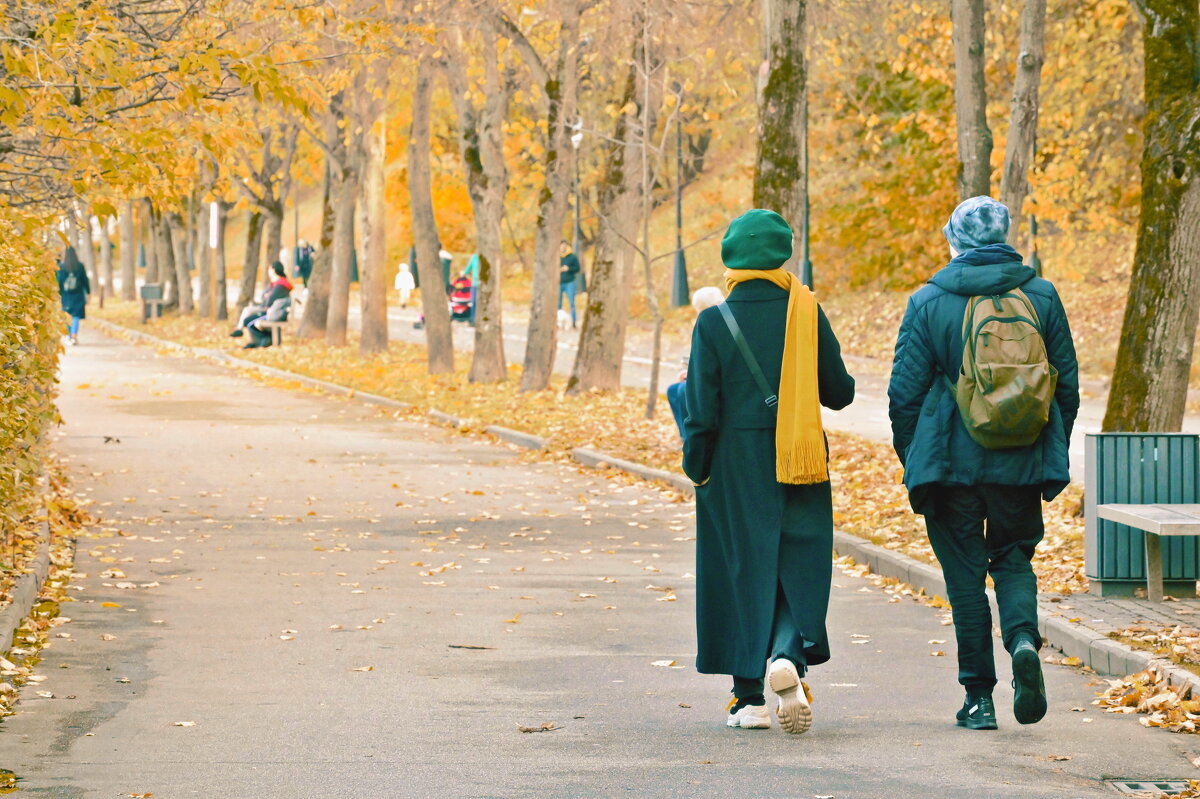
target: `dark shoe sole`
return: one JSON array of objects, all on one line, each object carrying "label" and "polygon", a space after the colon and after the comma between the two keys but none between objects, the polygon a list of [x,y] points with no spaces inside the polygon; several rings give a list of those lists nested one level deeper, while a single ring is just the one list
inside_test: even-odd
[{"label": "dark shoe sole", "polygon": [[1047,712],[1047,702],[1039,655],[1035,649],[1020,649],[1013,657],[1014,689],[1014,715],[1019,724],[1033,724],[1041,720]]},{"label": "dark shoe sole", "polygon": [[996,720],[980,721],[968,720],[956,720],[957,726],[972,730],[997,730],[998,726]]}]

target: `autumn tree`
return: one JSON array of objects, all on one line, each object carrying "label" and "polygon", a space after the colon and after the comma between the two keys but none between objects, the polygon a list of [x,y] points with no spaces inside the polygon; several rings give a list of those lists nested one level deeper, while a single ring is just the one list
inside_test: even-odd
[{"label": "autumn tree", "polygon": [[478,57],[483,78],[472,85],[467,72],[471,45],[462,33],[446,37],[447,55],[440,61],[448,77],[450,93],[456,113],[459,149],[474,217],[476,248],[479,258],[474,315],[475,327],[473,355],[469,376],[471,382],[490,383],[504,381],[507,372],[502,332],[501,279],[502,227],[508,183],[508,170],[504,157],[503,127],[507,119],[512,79],[511,71],[501,64],[497,33],[488,20],[480,24]]},{"label": "autumn tree", "polygon": [[1023,214],[1023,204],[1029,192],[1029,170],[1032,163],[1037,132],[1039,109],[1039,91],[1045,52],[1045,30],[1046,0],[1025,0],[1021,15],[1016,74],[1012,94],[1011,118],[1006,145],[1000,200],[1010,211],[1012,219],[1008,239],[1013,246],[1018,244]]},{"label": "autumn tree", "polygon": [[991,156],[993,140],[987,119],[987,90],[985,76],[985,0],[951,0],[955,73],[955,97],[959,167],[958,185],[961,199],[990,194]]},{"label": "autumn tree", "polygon": [[1144,93],[1146,109],[1141,176],[1141,214],[1137,232],[1137,243],[1116,364],[1103,426],[1108,431],[1145,432],[1180,431],[1184,415],[1200,304],[1200,47],[1200,8],[1194,0],[1135,0],[1142,19],[1142,38],[1145,56]]},{"label": "autumn tree", "polygon": [[785,266],[794,271],[802,250],[802,221],[807,201],[803,159],[807,144],[807,80],[805,54],[805,28],[806,0],[763,0],[763,45],[764,57],[758,90],[758,121],[753,196],[753,206],[775,211],[788,221],[793,231],[793,254]]},{"label": "autumn tree", "polygon": [[549,66],[526,35],[507,14],[495,9],[492,18],[499,32],[511,41],[521,55],[544,100],[545,142],[542,162],[543,182],[538,194],[538,213],[535,237],[532,295],[521,386],[522,391],[542,390],[549,385],[557,346],[556,313],[560,268],[558,251],[570,194],[573,154],[570,142],[571,126],[575,119],[578,96],[581,11],[580,0],[563,0],[556,4],[557,16],[554,21],[555,51]]}]

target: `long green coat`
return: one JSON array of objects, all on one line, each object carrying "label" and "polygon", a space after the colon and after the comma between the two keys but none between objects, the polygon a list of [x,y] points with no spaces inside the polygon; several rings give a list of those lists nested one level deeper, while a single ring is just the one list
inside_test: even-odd
[{"label": "long green coat", "polygon": [[[782,591],[804,641],[804,655],[809,666],[829,659],[825,620],[831,578],[832,516],[829,482],[807,486],[782,485],[775,480],[775,414],[767,406],[717,307],[700,313],[693,334],[687,381],[683,469],[697,487],[697,597],[698,671],[748,677],[761,676],[769,656],[777,596]],[[773,390],[779,384],[786,329],[788,292],[765,280],[753,280],[736,286],[726,301]],[[837,340],[822,310],[818,315],[818,374],[820,403],[834,410],[843,408],[854,399],[854,379],[846,372]]]}]

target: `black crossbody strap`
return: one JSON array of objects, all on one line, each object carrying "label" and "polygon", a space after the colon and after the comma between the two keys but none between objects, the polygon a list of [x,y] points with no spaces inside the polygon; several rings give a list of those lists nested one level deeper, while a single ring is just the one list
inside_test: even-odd
[{"label": "black crossbody strap", "polygon": [[777,394],[772,391],[757,361],[747,343],[737,322],[727,304],[723,302],[717,305],[731,334],[764,399],[765,404],[773,410],[777,409],[778,399]]}]

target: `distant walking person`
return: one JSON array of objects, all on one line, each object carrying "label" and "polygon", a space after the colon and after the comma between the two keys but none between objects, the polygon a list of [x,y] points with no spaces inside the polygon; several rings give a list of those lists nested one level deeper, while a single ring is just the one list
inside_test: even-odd
[{"label": "distant walking person", "polygon": [[395,280],[395,288],[399,295],[400,304],[402,308],[407,308],[412,292],[415,288],[415,282],[413,273],[408,263],[401,262]]},{"label": "distant walking person", "polygon": [[801,680],[808,668],[825,662],[831,657],[825,623],[830,589],[833,522],[826,441],[821,422],[820,405],[840,410],[854,399],[854,380],[845,370],[838,341],[811,291],[782,266],[792,254],[792,230],[777,213],[754,209],[732,221],[721,244],[728,300],[701,312],[694,327],[685,393],[687,414],[684,424],[683,469],[697,487],[697,670],[704,673],[733,675],[733,696],[725,723],[730,727],[763,728],[771,726],[764,695],[764,670],[778,700],[777,715],[784,731],[803,734],[812,725],[810,698]]},{"label": "distant walking person", "polygon": [[313,267],[313,259],[314,251],[311,245],[304,239],[300,239],[295,253],[295,275],[301,278],[306,287],[310,278]]},{"label": "distant walking person", "polygon": [[86,317],[86,306],[90,288],[89,280],[85,269],[79,260],[74,247],[68,245],[62,260],[58,263],[57,279],[63,311],[71,317],[66,338],[67,343],[73,346],[78,344],[78,335],[81,321]]},{"label": "distant walking person", "polygon": [[889,392],[894,447],[904,467],[904,479],[914,511],[925,516],[930,542],[943,571],[953,615],[958,651],[959,680],[967,694],[956,724],[976,731],[998,727],[992,695],[997,679],[993,653],[991,613],[984,586],[989,573],[994,583],[1003,642],[1012,659],[1015,719],[1025,725],[1043,718],[1047,705],[1038,651],[1042,643],[1037,624],[1037,581],[1030,561],[1043,534],[1041,499],[1051,500],[1069,483],[1068,446],[1079,403],[1076,355],[1064,308],[1053,285],[1036,274],[1006,242],[1010,222],[1007,207],[983,195],[958,205],[943,230],[952,260],[911,297],[898,335]]},{"label": "distant walking person", "polygon": [[562,311],[562,303],[564,295],[568,300],[571,320],[573,330],[577,327],[577,319],[575,298],[577,285],[576,278],[582,269],[578,258],[567,241],[563,240],[560,245],[560,287],[558,303],[558,309]]}]

